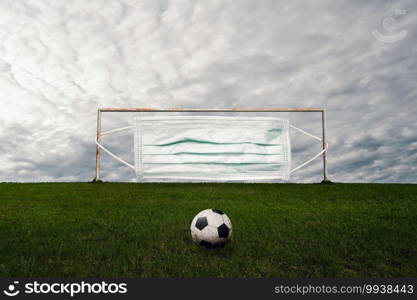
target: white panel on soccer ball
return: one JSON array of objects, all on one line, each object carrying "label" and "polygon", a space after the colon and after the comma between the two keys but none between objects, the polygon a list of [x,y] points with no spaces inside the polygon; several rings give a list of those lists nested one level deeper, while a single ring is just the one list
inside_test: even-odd
[{"label": "white panel on soccer ball", "polygon": [[207,216],[208,222],[209,225],[212,226],[217,227],[224,223],[222,215],[219,214],[211,211]]},{"label": "white panel on soccer ball", "polygon": [[222,215],[222,216],[224,224],[226,224],[229,229],[232,229],[232,225],[231,221],[227,215],[225,214]]},{"label": "white panel on soccer ball", "polygon": [[192,238],[194,242],[199,243],[202,239],[202,235],[201,231],[197,228],[195,227],[191,227],[191,232]]},{"label": "white panel on soccer ball", "polygon": [[202,240],[203,240],[212,244],[217,242],[218,238],[218,232],[216,227],[210,226],[206,226],[202,231]]},{"label": "white panel on soccer ball", "polygon": [[205,216],[209,215],[212,211],[212,209],[206,209],[202,211],[197,214],[197,216]]}]

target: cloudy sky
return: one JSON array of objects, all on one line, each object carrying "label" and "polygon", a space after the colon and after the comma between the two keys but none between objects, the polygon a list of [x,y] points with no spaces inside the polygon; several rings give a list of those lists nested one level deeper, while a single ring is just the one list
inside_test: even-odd
[{"label": "cloudy sky", "polygon": [[[96,113],[98,107],[218,108],[255,107],[319,107],[328,110],[329,174],[333,181],[362,182],[417,182],[417,4],[416,0],[394,1],[347,1],[213,0],[207,1],[113,0],[0,0],[0,181],[86,181],[94,178]],[[102,162],[102,176],[103,180],[132,181],[136,177],[131,170],[103,153]],[[293,133],[293,154],[296,165],[320,151],[320,143]],[[132,161],[132,134],[127,132],[105,139],[105,144],[128,161]],[[319,114],[279,114],[295,125],[316,134],[321,134]],[[321,180],[321,159],[294,174],[293,181],[312,182]],[[103,130],[130,125],[133,114],[105,114],[103,120]]]}]

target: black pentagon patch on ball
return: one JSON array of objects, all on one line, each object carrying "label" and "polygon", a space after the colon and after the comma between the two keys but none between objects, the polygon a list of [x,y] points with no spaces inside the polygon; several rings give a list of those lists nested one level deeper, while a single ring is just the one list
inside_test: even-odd
[{"label": "black pentagon patch on ball", "polygon": [[195,226],[197,228],[200,230],[201,230],[207,226],[208,224],[207,218],[205,217],[201,217],[197,219]]},{"label": "black pentagon patch on ball", "polygon": [[212,244],[206,241],[202,240],[199,244],[200,245],[207,248],[212,248],[213,246]]},{"label": "black pentagon patch on ball", "polygon": [[230,230],[225,224],[223,224],[217,228],[218,230],[219,237],[223,238],[227,238]]},{"label": "black pentagon patch on ball", "polygon": [[213,212],[218,214],[222,215],[225,213],[223,211],[216,209],[212,209]]},{"label": "black pentagon patch on ball", "polygon": [[224,242],[212,243],[202,240],[199,244],[201,246],[208,248],[222,248],[226,245],[225,244]]}]

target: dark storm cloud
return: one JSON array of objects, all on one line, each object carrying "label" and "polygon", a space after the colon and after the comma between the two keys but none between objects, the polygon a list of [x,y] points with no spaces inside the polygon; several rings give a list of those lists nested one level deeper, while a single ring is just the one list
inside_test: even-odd
[{"label": "dark storm cloud", "polygon": [[[329,143],[329,169],[331,180],[339,181],[417,182],[417,106],[415,102],[417,98],[417,5],[415,1],[229,1],[100,1],[20,1],[5,0],[0,3],[0,73],[2,109],[0,113],[0,181],[87,181],[94,176],[94,138],[97,107],[322,107],[327,109]],[[292,141],[294,165],[301,163],[320,151],[320,143],[294,132]],[[104,179],[131,181],[135,176],[133,171],[103,153],[102,167]],[[105,137],[105,144],[128,161],[132,162],[132,136],[125,132],[118,137]],[[299,127],[320,136],[320,116],[304,114],[281,114]],[[321,181],[321,164],[320,160],[293,174],[293,181]],[[131,115],[104,115],[104,130],[130,125]]]}]

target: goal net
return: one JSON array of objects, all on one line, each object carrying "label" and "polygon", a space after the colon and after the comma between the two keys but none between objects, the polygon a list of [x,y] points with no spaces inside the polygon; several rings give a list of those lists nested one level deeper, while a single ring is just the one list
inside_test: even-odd
[{"label": "goal net", "polygon": [[[319,137],[305,131],[290,124],[289,120],[276,117],[254,116],[218,116],[208,113],[231,110],[162,110],[140,109],[99,109],[98,114],[96,145],[96,176],[95,180],[99,180],[100,173],[100,151],[103,151],[135,171],[137,182],[189,181],[197,181],[201,182],[210,181],[220,182],[239,181],[247,182],[285,180],[289,180],[292,173],[323,155],[324,180],[327,180],[326,158],[327,144],[325,136],[325,119],[324,110],[316,109],[294,109],[256,110],[261,112],[296,111],[318,112],[322,113],[323,136]],[[169,115],[147,116],[143,114],[133,119],[133,125],[101,132],[101,113],[106,112],[125,112],[204,112],[204,115]],[[318,153],[303,163],[297,166],[292,166],[291,153],[290,128],[308,136],[322,143],[322,150]],[[122,131],[132,131],[134,138],[134,164],[127,162],[116,155],[107,148],[101,140],[103,136],[117,133]],[[247,112],[253,112],[253,110],[232,110]]]}]

